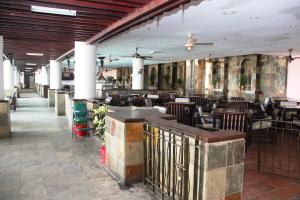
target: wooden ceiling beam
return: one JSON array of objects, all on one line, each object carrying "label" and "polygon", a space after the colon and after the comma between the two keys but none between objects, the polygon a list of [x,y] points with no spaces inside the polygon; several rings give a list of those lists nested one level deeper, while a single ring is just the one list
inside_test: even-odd
[{"label": "wooden ceiling beam", "polygon": [[127,6],[129,5],[123,6],[125,5],[120,6],[120,5],[109,4],[102,2],[103,3],[92,2],[80,0],[31,0],[33,6],[35,2],[41,2],[46,3],[50,5],[52,4],[59,5],[63,5],[73,7],[80,7],[98,9],[103,10],[107,10],[119,13],[126,13],[134,11],[134,8]]},{"label": "wooden ceiling beam", "polygon": [[95,16],[91,17],[86,17],[82,16],[82,17],[71,18],[66,16],[46,15],[38,13],[31,13],[20,11],[13,10],[15,11],[9,10],[8,11],[5,7],[3,8],[0,4],[0,11],[1,15],[11,16],[12,17],[16,16],[21,17],[32,19],[39,19],[55,21],[62,21],[71,23],[75,23],[79,22],[85,23],[100,24],[109,25],[116,20],[106,19],[99,17]]},{"label": "wooden ceiling beam", "polygon": [[[12,12],[12,13],[15,11],[19,11],[24,12],[28,14],[33,14],[55,17],[74,18],[82,16],[88,16],[93,15],[96,17],[97,17],[109,20],[114,20],[122,18],[126,14],[118,14],[112,13],[109,11],[103,11],[95,9],[89,8],[80,8],[80,10],[77,10],[77,15],[78,16],[74,17],[59,15],[54,15],[41,13],[35,12],[31,12],[31,10],[30,3],[26,2],[24,3],[29,5],[25,5],[14,1],[13,3],[7,2],[1,2],[0,0],[0,7],[1,7]],[[69,8],[65,6],[64,9],[69,9]]]}]

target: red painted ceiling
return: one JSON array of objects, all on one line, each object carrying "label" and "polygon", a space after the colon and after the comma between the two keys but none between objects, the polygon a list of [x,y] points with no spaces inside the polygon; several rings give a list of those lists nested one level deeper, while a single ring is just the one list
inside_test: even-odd
[{"label": "red painted ceiling", "polygon": [[[74,41],[85,41],[106,28],[113,23],[127,16],[132,13],[137,9],[149,3],[152,0],[8,0],[4,1],[0,1],[0,33],[4,38],[4,52],[9,55],[15,58],[15,62],[20,68],[24,67],[26,62],[37,63],[37,66],[48,64],[50,59],[55,59],[61,55],[74,47]],[[31,12],[31,5],[61,8],[75,10],[78,12],[76,17],[37,13]],[[27,56],[26,52],[35,53],[43,53],[44,57]]]}]

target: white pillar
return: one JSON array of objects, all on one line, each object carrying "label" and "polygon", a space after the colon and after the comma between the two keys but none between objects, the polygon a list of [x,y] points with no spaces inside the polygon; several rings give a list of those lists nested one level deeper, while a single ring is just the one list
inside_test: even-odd
[{"label": "white pillar", "polygon": [[3,63],[3,36],[0,36],[0,100],[3,100],[5,95],[4,92],[4,78]]},{"label": "white pillar", "polygon": [[7,90],[13,90],[14,86],[14,77],[13,68],[11,64],[10,60],[6,60],[3,62],[4,76],[4,89]]},{"label": "white pillar", "polygon": [[141,58],[133,58],[132,67],[132,89],[135,90],[143,90],[144,88],[144,60]]},{"label": "white pillar", "polygon": [[15,86],[19,87],[20,81],[20,72],[18,68],[16,67],[14,67],[14,86]]},{"label": "white pillar", "polygon": [[91,45],[87,44],[84,42],[75,42],[75,53],[74,84],[74,98],[77,99],[84,99],[95,98],[96,96],[96,45]]},{"label": "white pillar", "polygon": [[50,60],[50,89],[54,89],[58,90],[61,89],[62,85],[61,84],[61,78],[62,74],[61,73],[60,62],[54,60]]},{"label": "white pillar", "polygon": [[48,79],[48,74],[47,70],[45,66],[42,66],[41,73],[41,84],[44,85],[48,85],[49,84]]},{"label": "white pillar", "polygon": [[25,74],[26,73],[22,72],[20,74],[20,81],[22,88],[24,88]]}]

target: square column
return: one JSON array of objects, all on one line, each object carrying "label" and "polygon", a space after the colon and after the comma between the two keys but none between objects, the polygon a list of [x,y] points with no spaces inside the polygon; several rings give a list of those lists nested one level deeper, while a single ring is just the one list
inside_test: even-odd
[{"label": "square column", "polygon": [[48,103],[49,107],[54,107],[55,105],[55,91],[57,90],[53,89],[48,89]]},{"label": "square column", "polygon": [[58,116],[62,116],[66,115],[65,106],[65,94],[64,92],[56,91],[55,94],[55,111],[57,115]]},{"label": "square column", "polygon": [[9,137],[11,132],[10,115],[10,105],[8,101],[0,100],[0,138],[2,138]]}]

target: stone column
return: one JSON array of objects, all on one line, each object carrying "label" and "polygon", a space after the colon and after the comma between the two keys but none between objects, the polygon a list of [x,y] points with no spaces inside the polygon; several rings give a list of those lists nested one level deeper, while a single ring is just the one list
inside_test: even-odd
[{"label": "stone column", "polygon": [[10,106],[8,101],[4,101],[5,94],[4,91],[4,76],[3,53],[3,38],[4,37],[0,36],[0,138],[4,137],[8,137],[10,134],[11,129],[10,126]]},{"label": "stone column", "polygon": [[5,95],[4,92],[4,77],[3,62],[3,38],[4,37],[0,36],[0,100],[3,100]]},{"label": "stone column", "polygon": [[10,60],[5,60],[3,64],[4,74],[4,89],[7,90],[13,90],[14,88],[14,77],[13,68]]},{"label": "stone column", "polygon": [[76,40],[75,45],[75,54],[74,85],[74,98],[77,99],[92,99],[96,97],[96,46],[87,44],[84,42],[77,42]]},{"label": "stone column", "polygon": [[132,76],[132,89],[135,90],[143,90],[144,88],[144,60],[141,58],[133,58],[132,65],[132,71],[133,69]]}]

